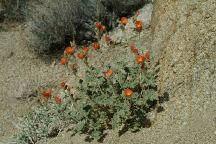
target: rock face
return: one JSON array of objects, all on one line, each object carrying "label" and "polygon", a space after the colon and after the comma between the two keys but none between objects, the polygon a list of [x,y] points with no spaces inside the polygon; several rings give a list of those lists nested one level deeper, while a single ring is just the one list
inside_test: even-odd
[{"label": "rock face", "polygon": [[74,39],[79,45],[83,40],[87,41],[96,40],[95,35],[95,21],[101,21],[106,25],[108,30],[116,25],[116,21],[118,16],[125,16],[131,14],[135,10],[142,6],[149,0],[114,0],[69,0],[45,0],[47,1],[39,0],[32,0],[28,9],[27,21],[30,23],[27,26],[29,47],[39,52],[52,51],[56,53],[56,49],[63,47],[68,44],[69,44],[69,40]]},{"label": "rock face", "polygon": [[[190,143],[216,143],[215,135],[216,129],[216,52],[216,0],[199,0],[195,1],[187,0],[156,0],[155,3],[152,23],[153,43],[153,48],[158,54],[162,58],[160,62],[161,66],[159,77],[160,94],[168,92],[172,101],[176,101],[168,107],[173,109],[170,113],[170,119],[175,122],[170,129],[177,129],[180,137],[177,142]],[[168,136],[168,139],[172,140],[172,136]]]}]

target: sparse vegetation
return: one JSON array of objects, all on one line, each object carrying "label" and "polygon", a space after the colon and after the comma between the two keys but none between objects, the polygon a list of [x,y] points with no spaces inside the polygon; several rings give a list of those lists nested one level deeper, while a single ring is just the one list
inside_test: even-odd
[{"label": "sparse vegetation", "polygon": [[75,100],[78,107],[74,107],[74,112],[72,117],[78,120],[76,127],[72,130],[76,133],[88,134],[90,139],[95,139],[100,140],[104,135],[103,131],[107,129],[113,129],[118,128],[126,125],[130,130],[135,131],[139,130],[146,123],[144,123],[147,118],[146,114],[155,103],[157,99],[157,94],[156,92],[157,88],[155,82],[155,72],[151,69],[145,64],[146,68],[144,70],[141,65],[134,63],[133,66],[128,66],[127,63],[122,62],[120,63],[112,64],[112,66],[104,66],[108,68],[108,70],[104,72],[100,69],[98,69],[90,66],[86,72],[86,76],[84,79],[80,79],[79,94]]},{"label": "sparse vegetation", "polygon": [[8,21],[15,21],[20,22],[25,20],[25,10],[27,6],[27,2],[30,0],[0,0],[0,5],[2,5],[3,9],[4,10],[0,11],[1,12],[2,12],[4,18]]},{"label": "sparse vegetation", "polygon": [[[59,86],[55,87],[47,87],[41,90],[41,100],[40,98],[41,105],[37,107],[34,111],[24,117],[20,124],[21,131],[17,136],[17,141],[25,143],[34,143],[43,138],[55,134],[73,124],[73,126],[71,130],[73,134],[86,134],[89,141],[95,139],[99,141],[102,140],[105,135],[104,131],[108,129],[113,129],[123,127],[134,132],[145,126],[146,121],[148,120],[147,113],[156,105],[158,100],[156,80],[157,69],[148,49],[143,53],[134,45],[130,47],[133,58],[123,61],[113,61],[108,64],[102,64],[101,69],[89,63],[89,56],[88,51],[95,53],[104,49],[104,43],[99,44],[99,38],[97,42],[93,43],[90,47],[86,46],[81,50],[77,48],[73,45],[66,47],[62,57],[60,60],[60,64],[65,65],[66,69],[71,63],[79,65],[78,61],[86,65],[85,76],[82,77],[75,75],[78,82],[77,86],[72,88],[77,93],[71,93],[71,87],[67,86],[65,82],[61,82]],[[97,21],[96,26],[97,34],[108,35],[105,33],[100,31],[102,24]],[[109,46],[114,46],[114,43],[108,43]],[[107,51],[112,52],[111,48]],[[124,22],[123,26],[127,24]],[[57,95],[53,95],[54,92]]]},{"label": "sparse vegetation", "polygon": [[142,1],[138,0],[134,1],[127,0],[123,1],[115,1],[113,4],[113,1],[88,1],[66,0],[59,1],[57,0],[0,0],[4,8],[4,17],[8,20],[12,20],[21,21],[26,20],[27,24],[27,37],[28,47],[35,52],[41,55],[44,54],[53,54],[62,49],[69,44],[70,41],[75,40],[77,44],[89,43],[87,41],[95,41],[97,38],[94,31],[94,22],[98,20],[103,22],[105,24],[100,27],[101,31],[109,30],[115,26],[116,22],[117,16],[128,15],[148,1],[146,0]]}]

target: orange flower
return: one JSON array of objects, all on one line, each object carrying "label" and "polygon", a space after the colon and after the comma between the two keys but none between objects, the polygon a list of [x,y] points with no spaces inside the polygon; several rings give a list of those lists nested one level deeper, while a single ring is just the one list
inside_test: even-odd
[{"label": "orange flower", "polygon": [[101,32],[106,31],[106,26],[102,25],[100,29],[100,31],[103,31]]},{"label": "orange flower", "polygon": [[63,88],[65,88],[66,84],[64,81],[60,83],[60,86]]},{"label": "orange flower", "polygon": [[93,47],[96,51],[96,49],[100,49],[100,44],[96,42],[94,44],[93,42]]},{"label": "orange flower", "polygon": [[43,96],[47,98],[51,97],[52,91],[52,89],[50,88],[46,90],[42,93]]},{"label": "orange flower", "polygon": [[84,47],[83,50],[85,52],[87,52],[91,49],[88,47]]},{"label": "orange flower", "polygon": [[138,49],[136,48],[131,48],[132,52],[136,54],[138,54]]},{"label": "orange flower", "polygon": [[122,25],[126,25],[128,22],[128,18],[126,17],[122,17],[120,21],[120,22]]},{"label": "orange flower", "polygon": [[138,47],[137,49],[133,43],[130,48],[133,53],[138,54]]},{"label": "orange flower", "polygon": [[61,104],[62,102],[62,100],[60,96],[55,96],[55,99],[54,97],[56,104]]},{"label": "orange flower", "polygon": [[145,54],[145,58],[149,63],[150,61],[150,50],[148,50]]},{"label": "orange flower", "polygon": [[133,92],[130,88],[126,88],[125,90],[124,88],[124,95],[127,97],[131,97],[133,93]]},{"label": "orange flower", "polygon": [[64,52],[65,54],[69,54],[69,55],[73,53],[74,52],[74,48],[70,47],[66,47],[66,48]]},{"label": "orange flower", "polygon": [[143,26],[143,22],[138,20],[136,21],[135,22],[135,26],[137,30],[141,30]]},{"label": "orange flower", "polygon": [[104,38],[106,42],[110,42],[111,40],[112,39],[108,36],[110,35],[105,35]]},{"label": "orange flower", "polygon": [[113,74],[113,70],[112,69],[108,69],[105,73],[106,78],[107,77],[109,77]]},{"label": "orange flower", "polygon": [[60,62],[62,65],[66,65],[68,62],[67,58],[62,57],[60,61]]},{"label": "orange flower", "polygon": [[102,25],[101,22],[96,22],[95,24],[97,29],[99,29],[100,30]]},{"label": "orange flower", "polygon": [[84,59],[85,58],[85,54],[83,53],[78,53],[77,56],[79,59]]},{"label": "orange flower", "polygon": [[95,25],[98,30],[102,32],[105,31],[106,31],[106,26],[102,25],[101,22],[96,22]]},{"label": "orange flower", "polygon": [[139,65],[140,64],[144,63],[145,59],[145,57],[141,55],[139,55],[136,57],[136,61]]}]

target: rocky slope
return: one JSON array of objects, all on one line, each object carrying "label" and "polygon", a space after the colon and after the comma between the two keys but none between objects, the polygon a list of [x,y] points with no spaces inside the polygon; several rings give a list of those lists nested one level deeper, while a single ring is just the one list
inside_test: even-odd
[{"label": "rocky slope", "polygon": [[[161,67],[159,77],[160,93],[168,92],[173,103],[170,103],[168,107],[169,111],[169,115],[170,126],[167,130],[166,134],[166,141],[170,143],[207,143],[212,144],[216,142],[216,123],[215,119],[216,115],[216,67],[216,27],[215,23],[216,17],[216,3],[214,0],[198,1],[193,1],[181,0],[183,1],[167,0],[163,1],[157,0],[154,6],[154,12],[152,24],[153,41],[152,45],[156,50],[158,48],[161,52]],[[178,136],[177,136],[170,131],[175,130]]]}]

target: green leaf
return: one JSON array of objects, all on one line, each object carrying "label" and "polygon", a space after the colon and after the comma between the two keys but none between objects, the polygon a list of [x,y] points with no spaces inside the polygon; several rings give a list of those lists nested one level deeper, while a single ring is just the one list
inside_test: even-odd
[{"label": "green leaf", "polygon": [[93,132],[92,130],[91,137],[94,139],[99,140],[101,137],[102,133],[100,131],[96,130],[94,130]]},{"label": "green leaf", "polygon": [[77,132],[77,133],[81,134],[83,131],[86,125],[87,121],[85,119],[81,121],[76,125],[76,127],[75,128]]},{"label": "green leaf", "polygon": [[119,127],[121,120],[120,116],[116,114],[115,114],[112,119],[111,124],[112,124],[112,128],[115,129]]}]

